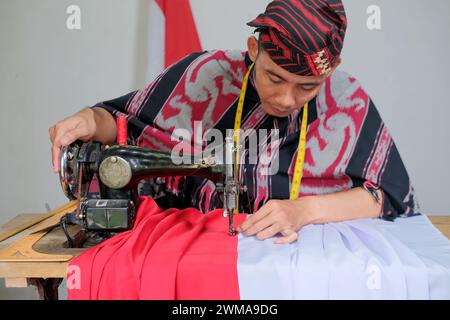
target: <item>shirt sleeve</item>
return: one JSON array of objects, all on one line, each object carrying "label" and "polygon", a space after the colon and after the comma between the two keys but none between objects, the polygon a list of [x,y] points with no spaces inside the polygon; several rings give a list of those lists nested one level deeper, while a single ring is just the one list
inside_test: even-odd
[{"label": "shirt sleeve", "polygon": [[399,217],[403,217],[412,216],[420,214],[420,210],[411,180],[395,143],[380,115],[371,98],[367,95],[365,110],[366,113],[356,142],[354,150],[351,156],[345,173],[352,179],[354,187],[361,187],[366,181],[381,188],[383,195],[383,201],[381,218],[392,221]]},{"label": "shirt sleeve", "polygon": [[174,64],[163,71],[158,77],[145,87],[114,99],[97,103],[91,108],[102,108],[106,110],[115,117],[122,115],[126,117],[128,121],[128,142],[133,145],[137,145],[140,137],[148,126],[153,126],[155,119],[168,100],[172,92],[179,84],[179,80],[191,64],[196,59],[201,55],[206,54],[206,52],[197,52],[189,55]]},{"label": "shirt sleeve", "polygon": [[[192,53],[166,69],[153,81],[145,87],[114,99],[97,103],[91,108],[103,108],[116,118],[120,115],[127,117],[128,140],[128,144],[164,151],[167,144],[158,144],[159,141],[171,141],[171,133],[165,128],[157,125],[155,120],[167,104],[172,93],[177,89],[180,84],[180,80],[189,68],[198,57],[208,52],[204,52]],[[178,181],[183,186],[178,177],[168,177],[166,182],[158,183],[151,181],[142,181],[139,190],[140,194],[152,196],[161,208],[170,208],[175,207],[181,209],[192,205],[191,200],[186,194],[185,187],[179,192],[175,192],[178,188]]]}]

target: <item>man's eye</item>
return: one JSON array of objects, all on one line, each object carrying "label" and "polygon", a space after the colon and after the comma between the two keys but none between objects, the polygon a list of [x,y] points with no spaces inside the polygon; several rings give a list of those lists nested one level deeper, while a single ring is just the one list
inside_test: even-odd
[{"label": "man's eye", "polygon": [[316,85],[304,85],[300,87],[302,88],[302,89],[306,91],[310,91],[316,88]]},{"label": "man's eye", "polygon": [[282,83],[282,80],[281,79],[270,76],[269,75],[269,79],[272,80],[270,81],[276,84],[278,84]]}]

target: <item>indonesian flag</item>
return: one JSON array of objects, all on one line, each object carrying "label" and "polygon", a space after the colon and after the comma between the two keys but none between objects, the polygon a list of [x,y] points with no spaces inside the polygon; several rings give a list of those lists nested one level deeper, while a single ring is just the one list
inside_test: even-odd
[{"label": "indonesian flag", "polygon": [[176,62],[185,56],[193,52],[201,51],[202,49],[195,22],[191,9],[189,0],[149,0],[150,21],[149,28],[149,60],[147,74],[147,80],[151,81],[167,67]]},{"label": "indonesian flag", "polygon": [[[424,215],[401,220],[395,224],[377,219],[358,220],[324,225],[311,225],[303,227],[296,242],[284,245],[274,244],[272,237],[263,241],[241,233],[233,237],[228,235],[228,219],[223,217],[221,208],[204,214],[193,208],[183,210],[173,209],[161,210],[152,198],[142,197],[133,230],[119,234],[84,252],[70,261],[67,274],[68,299],[162,299],[201,300],[222,299],[226,300],[330,299],[450,299],[450,243],[431,224]],[[237,214],[234,219],[235,227],[245,221],[247,214]]]}]

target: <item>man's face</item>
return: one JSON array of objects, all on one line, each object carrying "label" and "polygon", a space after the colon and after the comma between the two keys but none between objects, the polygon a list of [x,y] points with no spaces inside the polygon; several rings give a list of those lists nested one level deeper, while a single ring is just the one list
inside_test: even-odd
[{"label": "man's face", "polygon": [[[318,93],[327,76],[300,76],[289,72],[276,64],[270,57],[268,53],[262,50],[258,56],[258,40],[254,37],[250,37],[248,41],[248,49],[251,60],[256,62],[254,67],[256,87],[259,96],[264,110],[268,114],[277,117],[286,117],[294,111],[302,108],[305,104],[313,99]],[[332,71],[337,67],[337,64]]]}]

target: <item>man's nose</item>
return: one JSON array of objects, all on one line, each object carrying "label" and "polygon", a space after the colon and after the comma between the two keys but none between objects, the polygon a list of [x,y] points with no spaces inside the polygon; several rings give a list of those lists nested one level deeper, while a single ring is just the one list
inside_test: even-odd
[{"label": "man's nose", "polygon": [[290,110],[295,108],[296,106],[296,99],[295,94],[291,88],[286,88],[280,91],[276,101],[277,105],[285,110]]}]

